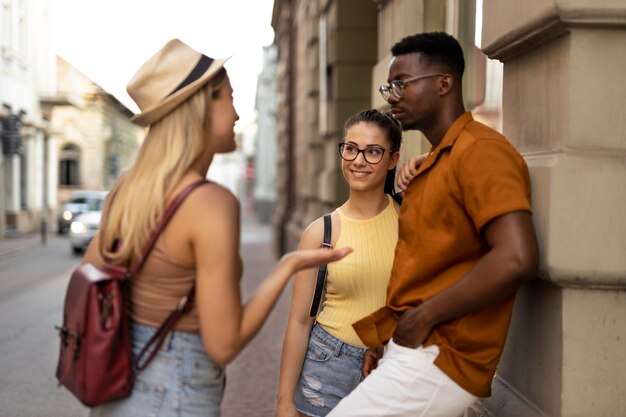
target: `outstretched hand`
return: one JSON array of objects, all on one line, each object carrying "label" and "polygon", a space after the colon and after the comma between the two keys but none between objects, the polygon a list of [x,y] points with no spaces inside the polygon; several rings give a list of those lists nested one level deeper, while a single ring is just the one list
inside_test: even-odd
[{"label": "outstretched hand", "polygon": [[283,260],[292,264],[295,272],[304,269],[318,266],[330,263],[341,259],[353,251],[353,249],[349,247],[343,247],[345,248],[333,249],[303,249],[287,253],[283,256]]},{"label": "outstretched hand", "polygon": [[429,154],[423,154],[423,155],[412,157],[404,163],[399,165],[396,176],[396,185],[400,190],[405,191],[409,184],[415,176],[420,166]]}]

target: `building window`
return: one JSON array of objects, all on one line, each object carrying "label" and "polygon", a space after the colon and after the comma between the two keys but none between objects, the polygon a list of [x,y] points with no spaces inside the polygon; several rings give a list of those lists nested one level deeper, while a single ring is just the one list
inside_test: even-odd
[{"label": "building window", "polygon": [[1,4],[1,16],[2,22],[0,38],[0,47],[2,51],[2,55],[6,58],[10,57],[10,53],[12,46],[12,11],[11,4],[9,0],[0,0]]},{"label": "building window", "polygon": [[63,146],[59,160],[59,186],[79,186],[80,184],[80,148],[75,145],[69,145]]},{"label": "building window", "polygon": [[19,37],[17,47],[19,48],[18,52],[19,56],[22,60],[22,64],[25,64],[28,57],[28,30],[27,11],[27,7],[26,0],[20,0],[19,4],[18,25],[18,35]]}]

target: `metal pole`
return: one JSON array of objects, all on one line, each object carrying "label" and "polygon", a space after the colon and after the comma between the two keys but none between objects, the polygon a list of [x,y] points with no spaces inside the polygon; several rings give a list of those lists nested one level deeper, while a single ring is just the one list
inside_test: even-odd
[{"label": "metal pole", "polygon": [[47,220],[45,214],[41,219],[41,228],[40,233],[41,231],[41,241],[42,245],[46,245],[47,241]]}]

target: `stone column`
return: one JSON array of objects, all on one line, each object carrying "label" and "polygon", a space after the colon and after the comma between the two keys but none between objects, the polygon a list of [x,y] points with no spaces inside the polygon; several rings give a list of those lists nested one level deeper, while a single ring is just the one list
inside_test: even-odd
[{"label": "stone column", "polygon": [[5,204],[4,208],[6,216],[6,232],[15,232],[18,228],[18,219],[21,208],[20,182],[21,178],[21,161],[19,155],[4,155],[4,163],[2,167],[4,171],[4,176]]},{"label": "stone column", "polygon": [[[22,130],[27,132],[23,136],[26,149],[27,161],[27,186],[28,190],[27,205],[27,210],[36,217],[38,213],[44,206],[44,183],[42,174],[44,171],[44,140],[42,131],[33,126]],[[32,222],[36,222],[35,217]]]},{"label": "stone column", "polygon": [[295,7],[294,16],[295,43],[294,90],[294,99],[291,103],[294,120],[294,129],[292,138],[293,156],[291,162],[294,175],[289,180],[294,188],[294,206],[286,229],[287,249],[296,249],[302,232],[310,221],[308,205],[315,196],[316,184],[315,168],[318,164],[319,153],[317,141],[318,121],[318,99],[319,93],[318,70],[318,58],[319,52],[318,33],[319,1],[299,1]]},{"label": "stone column", "polygon": [[287,249],[288,245],[285,227],[294,203],[294,188],[289,180],[293,177],[293,148],[292,144],[293,124],[293,118],[292,99],[294,95],[293,89],[295,73],[293,69],[294,61],[293,16],[291,0],[276,0],[274,4],[272,23],[275,33],[275,43],[278,49],[276,82],[277,86],[277,125],[276,129],[278,146],[277,159],[277,198],[272,220],[274,227],[274,242],[277,253],[284,253]]},{"label": "stone column", "polygon": [[278,66],[279,103],[278,108],[279,174],[279,194],[273,222],[277,225],[279,250],[283,251],[295,248],[305,227],[313,220],[345,200],[347,193],[340,170],[336,143],[340,140],[343,123],[351,115],[370,106],[371,66],[375,63],[376,37],[376,4],[360,0],[335,0],[297,1],[277,0],[274,6],[273,24],[276,31],[276,43],[279,49]]},{"label": "stone column", "polygon": [[491,58],[504,63],[503,133],[524,155],[530,167],[533,190],[533,216],[540,243],[541,257],[540,279],[520,291],[506,349],[494,385],[494,395],[487,405],[486,415],[509,416],[517,415],[584,416],[626,416],[626,223],[624,215],[626,204],[626,129],[624,69],[626,65],[626,2],[621,0],[590,2],[579,0],[484,0],[483,50]]},{"label": "stone column", "polygon": [[377,25],[377,10],[374,2],[364,2],[360,0],[327,1],[320,19],[320,46],[322,63],[318,70],[320,77],[320,118],[322,122],[319,126],[320,155],[318,168],[320,172],[315,204],[311,212],[313,218],[319,217],[347,201],[349,191],[341,170],[341,163],[337,145],[343,138],[343,127],[346,120],[355,114],[371,107],[371,68],[376,63]]},{"label": "stone column", "polygon": [[57,207],[57,192],[59,180],[58,177],[59,168],[58,139],[54,136],[48,136],[45,144],[46,148],[47,162],[46,167],[47,167],[45,187],[47,188],[45,205],[50,211],[50,224],[53,224],[54,217]]}]

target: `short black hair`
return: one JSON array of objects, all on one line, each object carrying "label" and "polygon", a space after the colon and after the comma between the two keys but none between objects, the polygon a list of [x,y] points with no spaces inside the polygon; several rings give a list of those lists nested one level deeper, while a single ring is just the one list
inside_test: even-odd
[{"label": "short black hair", "polygon": [[452,74],[461,78],[464,72],[465,64],[462,48],[457,40],[452,36],[443,32],[428,32],[408,36],[395,43],[391,49],[393,56],[403,55],[411,53],[420,53],[428,60],[432,63],[445,65]]}]

